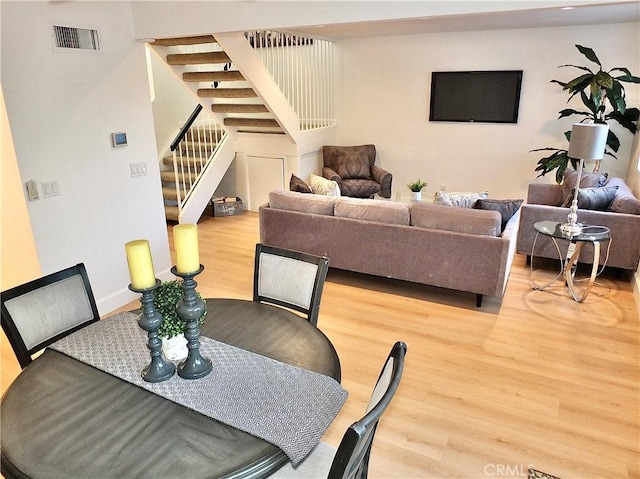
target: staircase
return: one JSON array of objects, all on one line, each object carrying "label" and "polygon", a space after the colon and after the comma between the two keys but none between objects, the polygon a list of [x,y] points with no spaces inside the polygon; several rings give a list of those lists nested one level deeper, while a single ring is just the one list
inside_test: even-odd
[{"label": "staircase", "polygon": [[284,134],[277,120],[239,70],[233,68],[232,60],[211,35],[205,36],[159,39],[153,43],[153,47],[163,47],[174,50],[177,46],[184,53],[165,53],[166,62],[180,72],[182,80],[192,87],[203,105],[208,104],[211,112],[219,115],[225,128],[237,133]]},{"label": "staircase", "polygon": [[[172,143],[173,155],[163,158],[161,175],[167,220],[183,222],[196,222],[206,207],[232,161],[237,153],[260,155],[262,151],[279,152],[288,156],[318,150],[321,144],[327,143],[325,134],[315,134],[311,131],[335,125],[332,103],[332,68],[328,67],[333,57],[324,55],[331,51],[330,47],[318,40],[301,42],[293,41],[285,33],[247,32],[160,39],[153,41],[150,46],[162,58],[191,92],[210,117],[216,132],[216,140],[206,144],[201,141],[190,144],[189,135],[176,148],[177,142]],[[271,36],[271,42],[261,42],[260,47],[254,50],[255,34]]]},{"label": "staircase", "polygon": [[187,132],[183,140],[179,142],[172,155],[165,156],[162,160],[161,178],[166,220],[178,222],[180,213],[178,204],[185,192],[190,191],[204,169],[224,135],[223,131],[210,124],[196,122]]}]

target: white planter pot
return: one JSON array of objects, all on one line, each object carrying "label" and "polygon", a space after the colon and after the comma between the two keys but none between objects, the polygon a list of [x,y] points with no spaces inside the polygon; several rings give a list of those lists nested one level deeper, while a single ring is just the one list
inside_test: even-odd
[{"label": "white planter pot", "polygon": [[421,200],[421,198],[422,192],[413,192],[412,190],[411,194],[411,198],[413,202],[420,202]]},{"label": "white planter pot", "polygon": [[180,361],[186,358],[188,354],[187,342],[188,342],[183,333],[168,339],[162,337],[162,350],[165,358],[171,361]]}]

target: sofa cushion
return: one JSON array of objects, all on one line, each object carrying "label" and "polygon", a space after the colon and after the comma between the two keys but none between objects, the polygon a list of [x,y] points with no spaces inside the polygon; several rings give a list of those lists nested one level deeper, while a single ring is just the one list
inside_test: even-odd
[{"label": "sofa cushion", "polygon": [[618,189],[618,186],[608,186],[602,187],[579,188],[578,193],[578,207],[583,209],[598,210],[602,211],[607,209],[612,201]]},{"label": "sofa cushion", "polygon": [[[578,171],[571,169],[566,169],[564,173],[562,187],[562,192],[563,202],[561,206],[566,207],[570,206],[573,199],[573,190],[576,186]],[[607,173],[588,173],[583,171],[581,175],[579,188],[597,187],[604,186],[607,181],[608,175]]]},{"label": "sofa cushion", "polygon": [[501,225],[501,216],[498,211],[480,210],[465,208],[452,207],[444,205],[440,205],[416,202],[410,205],[410,222],[412,226],[452,231],[455,232],[488,236],[499,236],[502,230]]},{"label": "sofa cushion", "polygon": [[487,191],[481,192],[452,192],[448,193],[444,191],[436,191],[434,199],[434,203],[440,205],[451,206],[465,208],[472,208],[478,199],[485,199],[489,196]]},{"label": "sofa cushion", "polygon": [[289,187],[290,191],[294,191],[302,193],[312,193],[311,188],[301,179],[293,174],[292,173],[290,180]]},{"label": "sofa cushion", "polygon": [[614,197],[608,208],[614,212],[640,215],[640,201],[633,194],[631,190],[621,178],[611,178],[605,186],[617,186],[618,188]]},{"label": "sofa cushion", "polygon": [[275,209],[288,210],[315,214],[332,216],[334,209],[334,202],[337,197],[329,196],[319,195],[280,190],[276,190],[269,193],[269,207]]},{"label": "sofa cushion", "polygon": [[310,180],[310,187],[313,193],[318,195],[335,196],[341,196],[340,189],[337,182],[319,176],[311,173]]},{"label": "sofa cushion", "polygon": [[334,210],[335,217],[341,217],[392,224],[409,225],[409,208],[403,203],[382,200],[364,199],[345,197],[341,197],[335,199]]},{"label": "sofa cushion", "polygon": [[501,216],[501,230],[503,230],[510,219],[518,210],[521,206],[523,202],[523,199],[510,199],[506,200],[486,199],[478,199],[474,205],[474,209],[478,209],[498,211]]}]

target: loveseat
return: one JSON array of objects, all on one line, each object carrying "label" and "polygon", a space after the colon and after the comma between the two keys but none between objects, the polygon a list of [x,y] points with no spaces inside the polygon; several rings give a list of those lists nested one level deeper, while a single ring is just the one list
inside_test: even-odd
[{"label": "loveseat", "polygon": [[279,190],[270,192],[269,203],[259,206],[260,241],[265,244],[329,257],[331,268],[340,269],[468,292],[476,294],[476,306],[481,305],[483,295],[501,297],[504,293],[515,252],[515,244],[519,221],[519,212],[513,215],[502,229],[502,215],[497,211],[455,207],[424,203],[404,204],[396,201],[327,196]]},{"label": "loveseat", "polygon": [[[640,202],[634,198],[629,189],[621,179],[603,177],[590,183],[595,186],[587,188],[605,188],[618,187],[610,203],[599,210],[595,210],[578,207],[578,222],[583,224],[605,226],[611,230],[611,247],[604,243],[599,263],[611,267],[635,271],[638,267],[640,256]],[[529,185],[526,203],[521,208],[521,216],[517,242],[517,252],[527,255],[527,262],[531,261],[532,249],[535,241],[534,257],[559,259],[559,254],[551,238],[541,235],[536,239],[535,223],[546,220],[565,223],[570,209],[565,205],[569,203],[572,189],[562,185],[533,183]],[[593,245],[587,241],[581,252],[579,263],[593,263]],[[565,258],[568,246],[568,240],[557,240],[561,253]],[[585,183],[581,182],[581,187],[585,187]],[[591,175],[586,175],[587,181]],[[607,258],[607,248],[609,253]]]}]

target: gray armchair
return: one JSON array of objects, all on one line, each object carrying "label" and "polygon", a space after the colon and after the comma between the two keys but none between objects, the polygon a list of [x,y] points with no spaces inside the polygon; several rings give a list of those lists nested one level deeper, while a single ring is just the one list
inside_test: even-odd
[{"label": "gray armchair", "polygon": [[341,195],[362,198],[368,198],[377,193],[381,196],[387,198],[391,197],[392,174],[374,164],[376,154],[375,145],[363,145],[359,146],[323,146],[323,176],[328,179],[337,182],[340,188]]}]

